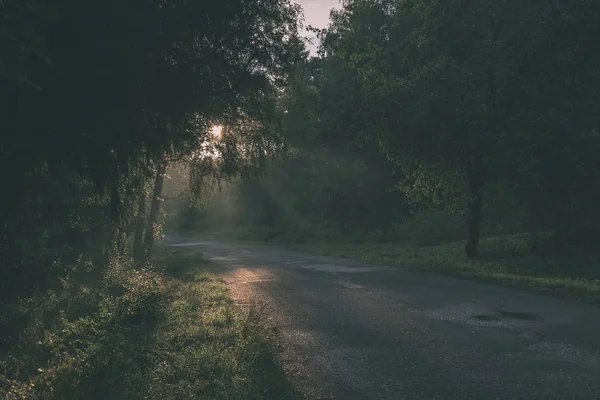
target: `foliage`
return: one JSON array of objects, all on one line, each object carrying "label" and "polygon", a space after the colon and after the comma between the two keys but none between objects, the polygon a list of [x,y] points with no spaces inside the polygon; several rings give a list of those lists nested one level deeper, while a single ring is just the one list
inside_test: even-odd
[{"label": "foliage", "polygon": [[[302,10],[290,0],[148,1],[4,0],[0,2],[0,167],[5,173],[0,204],[0,322],[7,338],[0,346],[6,371],[2,385],[18,398],[37,392],[52,397],[51,388],[66,397],[130,395],[167,388],[182,396],[205,394],[215,397],[267,396],[265,386],[248,387],[230,376],[249,376],[267,350],[257,336],[234,336],[243,327],[224,300],[214,315],[215,330],[192,326],[191,319],[207,317],[190,295],[219,303],[196,282],[179,286],[144,263],[162,226],[161,203],[172,194],[167,175],[177,170],[186,189],[177,192],[186,208],[183,219],[196,218],[207,229],[219,228],[254,238],[292,243],[377,242],[376,250],[385,252],[389,242],[427,246],[467,239],[467,257],[477,257],[480,236],[484,237],[479,262],[458,261],[455,244],[436,249],[389,252],[390,258],[418,259],[417,266],[547,285],[558,283],[568,290],[596,290],[597,282],[586,266],[596,261],[590,247],[598,238],[600,110],[597,38],[600,34],[600,3],[592,0],[520,1],[422,0],[344,0],[342,9],[331,13],[329,28],[316,32],[321,41],[318,57],[310,57],[299,34]],[[155,370],[158,344],[180,349],[190,333],[215,339],[215,348],[194,347],[194,355],[208,364],[163,351],[170,362]],[[519,261],[489,260],[491,242],[494,254],[520,252]],[[525,231],[509,246],[486,237]],[[235,365],[246,341],[259,350]],[[129,269],[128,244],[133,237],[137,270]],[[177,334],[160,336],[160,327],[183,328]],[[195,309],[180,320],[164,314],[165,306],[176,315]],[[193,373],[206,377],[187,387],[185,383]],[[110,357],[115,371],[102,372]],[[223,127],[220,135],[211,134],[213,126]],[[158,383],[143,378],[154,372]],[[208,291],[221,293],[217,283]],[[95,388],[103,380],[112,385]]]},{"label": "foliage", "polygon": [[[203,185],[194,185],[198,190],[194,198],[203,193],[203,204],[208,206],[198,214],[210,217],[201,221],[202,229],[223,229],[231,224],[242,225],[238,232],[257,224],[267,225],[266,236],[277,235],[285,230],[299,232],[308,230],[301,226],[328,224],[335,230],[346,232],[355,229],[367,229],[389,224],[390,219],[406,213],[402,193],[391,191],[397,180],[392,165],[374,145],[348,141],[349,136],[336,143],[325,129],[325,120],[329,115],[323,104],[322,91],[323,73],[321,61],[313,58],[300,61],[291,72],[288,81],[277,99],[277,106],[281,114],[281,146],[273,154],[277,157],[264,163],[264,174],[246,174],[244,180],[234,180],[216,190],[218,186],[215,180],[206,181],[207,173],[198,174],[203,180]],[[213,159],[205,159],[208,168],[213,166]]]},{"label": "foliage", "polygon": [[37,291],[45,291],[48,287],[60,284],[59,278],[66,280],[91,272],[92,265],[99,266],[103,262],[106,244],[104,238],[108,236],[110,211],[109,200],[106,196],[99,196],[90,182],[79,178],[65,168],[52,174],[47,167],[39,167],[29,177],[32,184],[29,190],[29,196],[22,201],[10,220],[3,222],[5,231],[0,239],[0,252],[3,261],[0,270],[0,303],[11,300],[19,296],[28,296]]},{"label": "foliage", "polygon": [[[0,131],[0,168],[6,172],[0,204],[0,287],[1,329],[6,338],[0,345],[4,373],[1,386],[3,392],[10,390],[9,398],[135,398],[150,390],[147,377],[155,360],[156,331],[174,284],[144,262],[151,252],[153,240],[162,224],[160,208],[166,165],[175,161],[186,164],[200,180],[249,174],[258,171],[279,145],[277,94],[303,49],[297,33],[301,18],[300,8],[289,0],[161,1],[98,1],[0,0]],[[207,375],[207,385],[220,386],[207,398],[258,396],[242,383],[232,383],[212,373],[213,367],[248,377],[253,364],[254,359],[235,360],[236,353],[224,348],[203,353],[208,358],[196,373]],[[249,333],[234,351],[253,353],[257,360],[268,350],[257,334]],[[131,238],[138,249],[144,241],[144,252],[135,251],[137,270],[130,267],[128,248]],[[234,337],[240,323],[213,334]],[[216,124],[226,127],[219,141],[210,132]],[[207,171],[201,169],[202,160],[210,160],[217,167]],[[229,304],[218,307],[234,315]],[[217,359],[221,349],[230,359]]]},{"label": "foliage", "polygon": [[[296,65],[277,103],[283,113],[282,130],[287,153],[269,166],[268,176],[227,189],[229,219],[228,232],[239,236],[296,243],[386,241],[424,245],[466,240],[467,257],[477,257],[479,238],[527,231],[529,251],[569,257],[571,244],[595,241],[599,224],[597,184],[600,170],[596,155],[600,146],[598,76],[599,61],[590,38],[598,36],[598,3],[591,1],[519,2],[511,0],[495,1],[347,0],[340,10],[331,12],[329,28],[315,31],[321,40],[319,55]],[[223,197],[216,195],[209,212],[224,218],[217,205]],[[543,245],[551,238],[555,246]]]},{"label": "foliage", "polygon": [[[36,298],[25,299],[9,313],[3,313],[4,323],[20,318],[28,318],[28,325],[21,333],[20,338],[0,359],[3,373],[0,377],[0,387],[6,399],[37,398],[88,398],[92,399],[193,398],[220,399],[243,398],[286,398],[289,392],[283,373],[274,361],[272,348],[267,339],[270,331],[264,324],[260,315],[253,311],[246,315],[235,309],[224,285],[201,258],[180,252],[170,254],[166,260],[168,276],[155,269],[135,270],[127,263],[115,260],[98,288],[72,283],[45,296],[41,303]],[[191,277],[184,280],[177,278],[187,274]]]},{"label": "foliage", "polygon": [[[231,0],[215,3],[172,0],[160,2],[109,1],[97,2],[31,0],[23,1],[0,1],[0,44],[0,91],[5,94],[0,102],[0,130],[4,133],[0,150],[0,168],[9,172],[3,182],[4,194],[0,200],[0,245],[2,297],[28,295],[30,290],[45,290],[45,285],[56,285],[58,278],[66,279],[72,272],[56,270],[52,265],[75,265],[73,260],[92,257],[94,268],[101,271],[111,253],[123,248],[134,230],[143,231],[149,248],[158,225],[160,190],[153,190],[146,222],[145,205],[148,180],[162,181],[165,162],[185,158],[193,165],[195,156],[209,145],[220,155],[219,172],[226,177],[260,167],[273,149],[278,134],[274,104],[277,91],[302,50],[297,35],[301,10],[289,0]],[[227,125],[227,134],[217,143],[209,132],[214,124]],[[207,172],[195,166],[199,175]]]},{"label": "foliage", "polygon": [[[339,132],[341,127],[359,140],[375,142],[403,172],[408,181],[399,185],[409,197],[424,206],[442,202],[468,205],[470,244],[476,248],[485,189],[500,187],[519,200],[520,210],[536,229],[551,229],[564,232],[580,223],[570,209],[579,209],[597,195],[594,182],[599,168],[588,156],[590,149],[598,147],[597,95],[598,76],[592,72],[599,60],[586,58],[585,68],[580,61],[593,49],[587,38],[597,26],[597,4],[593,2],[531,2],[526,5],[509,0],[499,2],[441,1],[371,1],[354,0],[345,2],[343,9],[333,14],[329,28],[322,33],[321,53],[332,74],[330,86],[323,84],[323,92],[350,93],[329,117],[331,130]],[[585,215],[596,215],[592,206]],[[554,221],[549,227],[543,220]]]}]

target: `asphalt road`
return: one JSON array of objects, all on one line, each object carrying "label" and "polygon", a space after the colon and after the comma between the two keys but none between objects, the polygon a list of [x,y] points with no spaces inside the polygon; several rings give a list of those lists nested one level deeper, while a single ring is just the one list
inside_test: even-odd
[{"label": "asphalt road", "polygon": [[281,360],[293,384],[306,399],[338,399],[343,400],[402,399],[600,399],[600,309],[485,284],[393,268],[378,267],[355,261],[308,255],[270,246],[213,242],[189,242],[176,238],[167,238],[171,244],[191,247],[204,253],[206,257],[226,267],[225,276],[234,297],[241,305],[256,304],[280,330]]}]

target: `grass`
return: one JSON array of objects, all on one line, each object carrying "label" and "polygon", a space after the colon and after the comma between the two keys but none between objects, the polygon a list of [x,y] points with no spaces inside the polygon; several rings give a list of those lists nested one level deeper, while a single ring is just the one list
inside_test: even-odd
[{"label": "grass", "polygon": [[526,235],[506,235],[497,237],[483,239],[480,246],[480,259],[474,261],[466,260],[464,256],[464,241],[428,247],[409,246],[393,243],[335,243],[317,242],[295,245],[295,249],[315,254],[355,259],[392,266],[398,266],[413,270],[419,270],[454,276],[487,281],[517,287],[538,293],[578,299],[589,302],[600,303],[600,268],[595,257],[576,251],[564,256],[555,255],[543,257],[530,254],[526,245]]},{"label": "grass", "polygon": [[279,399],[292,398],[283,370],[276,362],[271,338],[275,332],[264,324],[260,311],[251,307],[245,314],[235,308],[225,285],[218,275],[219,270],[205,261],[195,253],[180,248],[176,253],[177,260],[170,272],[177,280],[166,311],[166,316],[158,331],[157,342],[162,356],[153,378],[159,384],[152,387],[149,397],[159,399]]},{"label": "grass", "polygon": [[24,299],[3,312],[0,322],[4,334],[13,325],[12,333],[0,346],[0,399],[231,399],[284,399],[292,397],[284,372],[277,363],[271,339],[274,330],[264,325],[262,316],[254,308],[244,312],[235,307],[219,274],[220,270],[203,259],[200,254],[179,249],[164,253],[154,265],[166,265],[166,269],[151,267],[141,270],[134,269],[126,262],[116,262],[97,286],[87,286],[66,282],[62,291],[44,294],[34,299]]}]

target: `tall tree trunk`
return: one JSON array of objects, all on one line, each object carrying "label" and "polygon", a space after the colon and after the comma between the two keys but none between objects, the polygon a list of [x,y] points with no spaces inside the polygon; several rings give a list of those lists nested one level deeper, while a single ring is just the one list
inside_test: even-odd
[{"label": "tall tree trunk", "polygon": [[[479,252],[479,246],[483,205],[484,175],[482,157],[482,143],[475,143],[471,156],[466,169],[469,189],[468,210],[468,239],[465,248],[466,257],[469,259],[477,259]],[[496,99],[497,89],[495,64],[491,61],[487,66],[487,101],[486,130],[490,132],[497,132],[498,126],[497,97]],[[498,35],[499,25],[492,15],[490,16],[491,30],[491,49],[496,48]]]},{"label": "tall tree trunk", "polygon": [[480,236],[482,214],[483,202],[483,192],[484,182],[481,168],[477,162],[470,165],[470,171],[468,171],[469,197],[468,208],[468,239],[465,247],[466,253],[466,257],[469,259],[474,259],[478,257],[478,251]]},{"label": "tall tree trunk", "polygon": [[122,223],[122,206],[119,183],[119,176],[117,167],[113,166],[109,176],[110,182],[110,220],[106,223],[108,224],[107,229],[108,235],[105,240],[104,251],[104,267],[109,266],[112,261],[118,256],[118,238],[120,227]]},{"label": "tall tree trunk", "polygon": [[554,210],[553,214],[554,230],[554,250],[559,254],[565,253],[567,246],[569,227],[569,221],[567,213],[567,207],[568,209],[567,201],[560,201],[564,199],[564,193],[568,193],[565,188],[565,192],[563,192],[554,196]]},{"label": "tall tree trunk", "polygon": [[[468,210],[468,239],[465,248],[466,257],[469,259],[474,259],[478,258],[483,204],[484,176],[482,159],[481,154],[481,143],[476,143],[467,166],[466,171],[469,189]],[[496,97],[497,90],[495,64],[490,62],[487,67],[487,104],[486,129],[491,132],[496,132],[498,128],[497,102]],[[498,29],[498,22],[490,15],[491,31],[491,45],[493,49],[497,45]]]},{"label": "tall tree trunk", "polygon": [[134,247],[133,251],[134,255],[134,261],[137,266],[143,265],[144,261],[144,253],[143,239],[146,210],[146,196],[143,189],[143,182],[140,186],[140,191],[138,201],[138,207],[136,219],[134,229]]},{"label": "tall tree trunk", "polygon": [[533,212],[528,209],[528,214],[526,217],[526,230],[529,236],[528,237],[527,245],[528,249],[532,254],[536,254],[538,251],[539,240],[538,231],[538,224],[533,221]]},{"label": "tall tree trunk", "polygon": [[158,165],[157,170],[151,202],[150,212],[148,216],[147,225],[144,242],[144,251],[145,261],[149,258],[153,248],[156,225],[160,208],[160,204],[164,181],[164,177],[166,169],[166,161],[161,161]]}]

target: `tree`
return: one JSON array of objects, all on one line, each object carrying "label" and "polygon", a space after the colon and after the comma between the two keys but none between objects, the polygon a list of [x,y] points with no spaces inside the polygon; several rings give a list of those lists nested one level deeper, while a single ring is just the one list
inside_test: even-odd
[{"label": "tree", "polygon": [[[545,2],[522,3],[509,0],[500,2],[442,1],[372,1],[355,0],[346,2],[343,10],[333,15],[331,25],[324,34],[321,51],[346,78],[353,94],[346,114],[336,113],[334,120],[349,124],[356,136],[377,143],[404,172],[405,176],[438,176],[425,182],[436,184],[455,184],[454,176],[462,176],[464,181],[464,197],[467,201],[469,238],[466,247],[467,257],[474,258],[477,254],[485,187],[501,184],[509,191],[508,177],[524,182],[521,172],[530,171],[543,160],[555,159],[551,152],[566,145],[555,142],[531,158],[532,151],[539,149],[543,139],[535,134],[537,125],[546,136],[556,115],[566,116],[562,126],[573,126],[574,121],[590,121],[588,126],[578,125],[575,131],[587,138],[597,127],[597,121],[591,122],[589,116],[595,114],[588,106],[596,103],[595,95],[583,87],[594,87],[597,78],[587,70],[582,69],[579,62],[588,44],[587,39],[576,43],[575,38],[588,37],[587,27],[595,26],[596,6],[591,2],[555,3],[569,12],[557,12]],[[547,179],[554,184],[571,181],[576,174],[573,170],[560,179],[554,174]],[[564,97],[573,99],[573,93],[586,93],[586,100],[563,102]],[[574,160],[560,157],[564,172],[575,165]],[[587,23],[573,24],[568,22],[575,15]],[[569,188],[556,185],[555,198]],[[561,47],[565,53],[551,51]],[[522,162],[515,165],[515,157]]]},{"label": "tree", "polygon": [[[102,222],[111,226],[93,240],[101,252],[109,256],[112,241],[128,231],[130,219],[144,197],[143,183],[165,159],[193,153],[209,140],[212,124],[220,123],[235,126],[243,121],[262,121],[270,118],[269,102],[278,85],[285,80],[286,69],[296,56],[294,44],[300,19],[299,8],[289,0],[231,0],[212,2],[170,0],[165,2],[99,1],[83,2],[68,0],[58,5],[51,1],[33,0],[24,2],[6,1],[0,5],[2,15],[0,73],[1,108],[0,129],[4,133],[0,150],[0,168],[13,171],[4,182],[4,190],[12,195],[2,197],[0,204],[1,253],[3,259],[12,259],[15,264],[3,268],[9,277],[15,269],[24,270],[32,266],[19,260],[23,249],[13,245],[23,239],[44,247],[50,242],[59,241],[60,234],[46,239],[47,226],[41,225],[34,238],[18,232],[17,228],[33,224],[30,215],[44,217],[48,210],[38,207],[39,186],[74,180],[94,193],[93,201],[102,209]],[[51,212],[64,216],[70,213],[69,208],[56,208]],[[77,203],[78,193],[64,192],[70,201]],[[258,141],[268,123],[253,131]],[[61,204],[61,195],[57,194],[48,204]],[[159,208],[150,206],[150,215]]]}]

